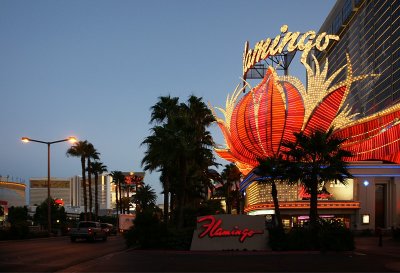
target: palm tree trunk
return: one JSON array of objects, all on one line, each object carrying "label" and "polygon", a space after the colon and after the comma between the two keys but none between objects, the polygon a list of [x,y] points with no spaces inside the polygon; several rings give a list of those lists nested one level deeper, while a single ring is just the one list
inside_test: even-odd
[{"label": "palm tree trunk", "polygon": [[119,201],[120,209],[120,213],[123,214],[123,210],[122,197],[122,188],[121,181],[118,182],[119,192]]},{"label": "palm tree trunk", "polygon": [[179,208],[178,217],[178,228],[182,228],[184,224],[184,209],[186,194],[186,178],[187,180],[186,170],[187,166],[186,165],[186,160],[182,158],[180,163],[181,169],[181,181],[180,190],[179,188],[180,193],[178,197],[178,203]]},{"label": "palm tree trunk", "polygon": [[315,182],[313,186],[311,187],[310,198],[310,212],[309,210],[310,225],[312,229],[316,228],[317,224],[318,212],[318,182]]},{"label": "palm tree trunk", "polygon": [[98,195],[98,174],[96,171],[95,176],[95,221],[97,221],[99,208]]},{"label": "palm tree trunk", "polygon": [[116,210],[117,216],[118,218],[119,206],[118,191],[118,183],[119,182],[115,181],[115,186],[116,202]]},{"label": "palm tree trunk", "polygon": [[92,219],[93,200],[92,191],[91,175],[90,158],[91,157],[88,157],[87,161],[88,169],[87,167],[88,173],[88,180],[89,198],[89,221],[93,220]]},{"label": "palm tree trunk", "polygon": [[236,206],[237,214],[242,214],[241,211],[241,194],[239,184],[241,182],[236,181],[235,183],[236,195]]},{"label": "palm tree trunk", "polygon": [[176,204],[177,201],[175,200],[177,199],[176,196],[175,192],[171,192],[171,188],[170,190],[170,210],[169,210],[171,213],[170,218],[170,222],[176,224],[176,213],[173,212],[175,212]]},{"label": "palm tree trunk", "polygon": [[[127,184],[127,200],[129,200],[130,187],[131,186]],[[129,215],[130,211],[130,202],[128,202],[126,209],[126,210]]]},{"label": "palm tree trunk", "polygon": [[277,193],[276,183],[273,180],[272,185],[271,194],[273,198],[273,200],[275,211],[275,215],[277,223],[277,225],[278,229],[282,231],[283,229],[282,219],[281,216],[280,211],[278,198]]},{"label": "palm tree trunk", "polygon": [[164,185],[164,210],[163,219],[165,224],[168,224],[169,208],[169,181],[168,176],[165,180]]},{"label": "palm tree trunk", "polygon": [[82,185],[84,201],[84,220],[87,221],[87,200],[86,183],[86,179],[85,162],[85,157],[83,156],[81,156],[81,160],[82,174]]},{"label": "palm tree trunk", "polygon": [[226,186],[227,186],[226,202],[227,214],[231,214],[231,202],[230,189],[230,185],[228,181],[227,182]]}]

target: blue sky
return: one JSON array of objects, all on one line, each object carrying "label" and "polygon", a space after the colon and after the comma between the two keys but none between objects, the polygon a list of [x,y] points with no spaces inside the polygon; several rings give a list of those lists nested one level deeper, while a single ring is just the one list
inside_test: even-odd
[{"label": "blue sky", "polygon": [[[73,135],[82,140],[90,141],[101,154],[101,160],[110,170],[141,171],[141,162],[145,148],[139,145],[150,132],[150,107],[155,104],[160,96],[169,95],[179,97],[183,103],[192,93],[215,106],[224,106],[227,94],[232,92],[240,80],[242,68],[242,54],[245,41],[249,41],[251,48],[258,41],[277,36],[282,24],[287,24],[290,31],[318,30],[334,4],[334,0],[252,1],[227,0],[177,1],[121,1],[88,0],[82,1],[35,1],[1,0],[0,5],[0,89],[1,107],[0,176],[12,176],[15,180],[28,181],[30,177],[47,177],[47,146],[37,143],[24,144],[19,140],[23,136],[45,141],[54,141]],[[60,143],[51,146],[51,177],[68,177],[80,174],[80,161],[76,158],[68,158],[64,155],[70,144]],[[145,180],[160,194],[161,188],[157,173],[147,174]],[[289,74],[304,78],[304,71],[296,58]],[[222,144],[223,138],[215,124],[211,129],[215,142]],[[223,165],[229,162],[219,160]]]}]

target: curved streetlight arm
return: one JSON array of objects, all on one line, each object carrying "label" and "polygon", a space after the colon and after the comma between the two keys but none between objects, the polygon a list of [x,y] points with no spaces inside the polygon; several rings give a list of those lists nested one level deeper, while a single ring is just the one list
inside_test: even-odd
[{"label": "curved streetlight arm", "polygon": [[77,139],[76,138],[71,136],[65,139],[54,141],[49,142],[38,140],[32,139],[27,137],[23,137],[20,139],[24,142],[34,142],[41,143],[49,145],[56,143],[62,142],[69,141],[73,143],[77,141]]}]

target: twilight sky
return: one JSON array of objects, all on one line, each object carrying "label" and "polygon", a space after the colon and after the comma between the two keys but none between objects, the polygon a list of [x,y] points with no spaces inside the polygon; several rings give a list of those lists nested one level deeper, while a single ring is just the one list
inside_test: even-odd
[{"label": "twilight sky", "polygon": [[[249,40],[251,49],[256,42],[279,35],[281,25],[287,24],[290,31],[318,30],[334,4],[335,0],[284,0],[280,1],[252,0],[209,0],[193,1],[181,0],[113,1],[97,0],[43,1],[1,0],[0,5],[0,122],[1,130],[0,153],[0,176],[9,176],[9,180],[28,182],[30,177],[47,177],[47,145],[36,143],[23,144],[19,139],[23,136],[45,141],[60,140],[72,135],[92,143],[101,154],[101,160],[110,170],[141,171],[141,162],[145,148],[139,145],[150,132],[150,107],[157,103],[158,97],[169,95],[178,97],[184,103],[191,93],[214,105],[224,107],[226,96],[232,92],[240,81],[242,66],[242,54],[245,41]],[[66,142],[51,145],[51,177],[68,177],[81,174],[79,158],[67,158],[65,154],[70,144]],[[161,189],[157,173],[147,174],[144,181],[160,193]],[[304,79],[304,70],[296,56],[289,74]],[[210,129],[216,142],[223,145],[223,137],[214,124]],[[218,160],[224,165],[229,162]]]}]

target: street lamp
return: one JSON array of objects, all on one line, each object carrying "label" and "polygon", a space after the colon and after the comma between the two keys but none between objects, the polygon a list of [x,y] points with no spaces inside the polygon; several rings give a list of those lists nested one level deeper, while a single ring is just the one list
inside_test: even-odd
[{"label": "street lamp", "polygon": [[50,192],[50,145],[53,144],[68,141],[72,143],[74,143],[78,140],[76,138],[71,136],[65,139],[54,141],[49,142],[38,140],[33,139],[26,137],[22,137],[21,140],[26,143],[29,142],[35,142],[45,144],[47,144],[48,150],[48,163],[47,182],[47,195],[48,215],[48,228],[49,236],[51,233],[51,211]]}]

